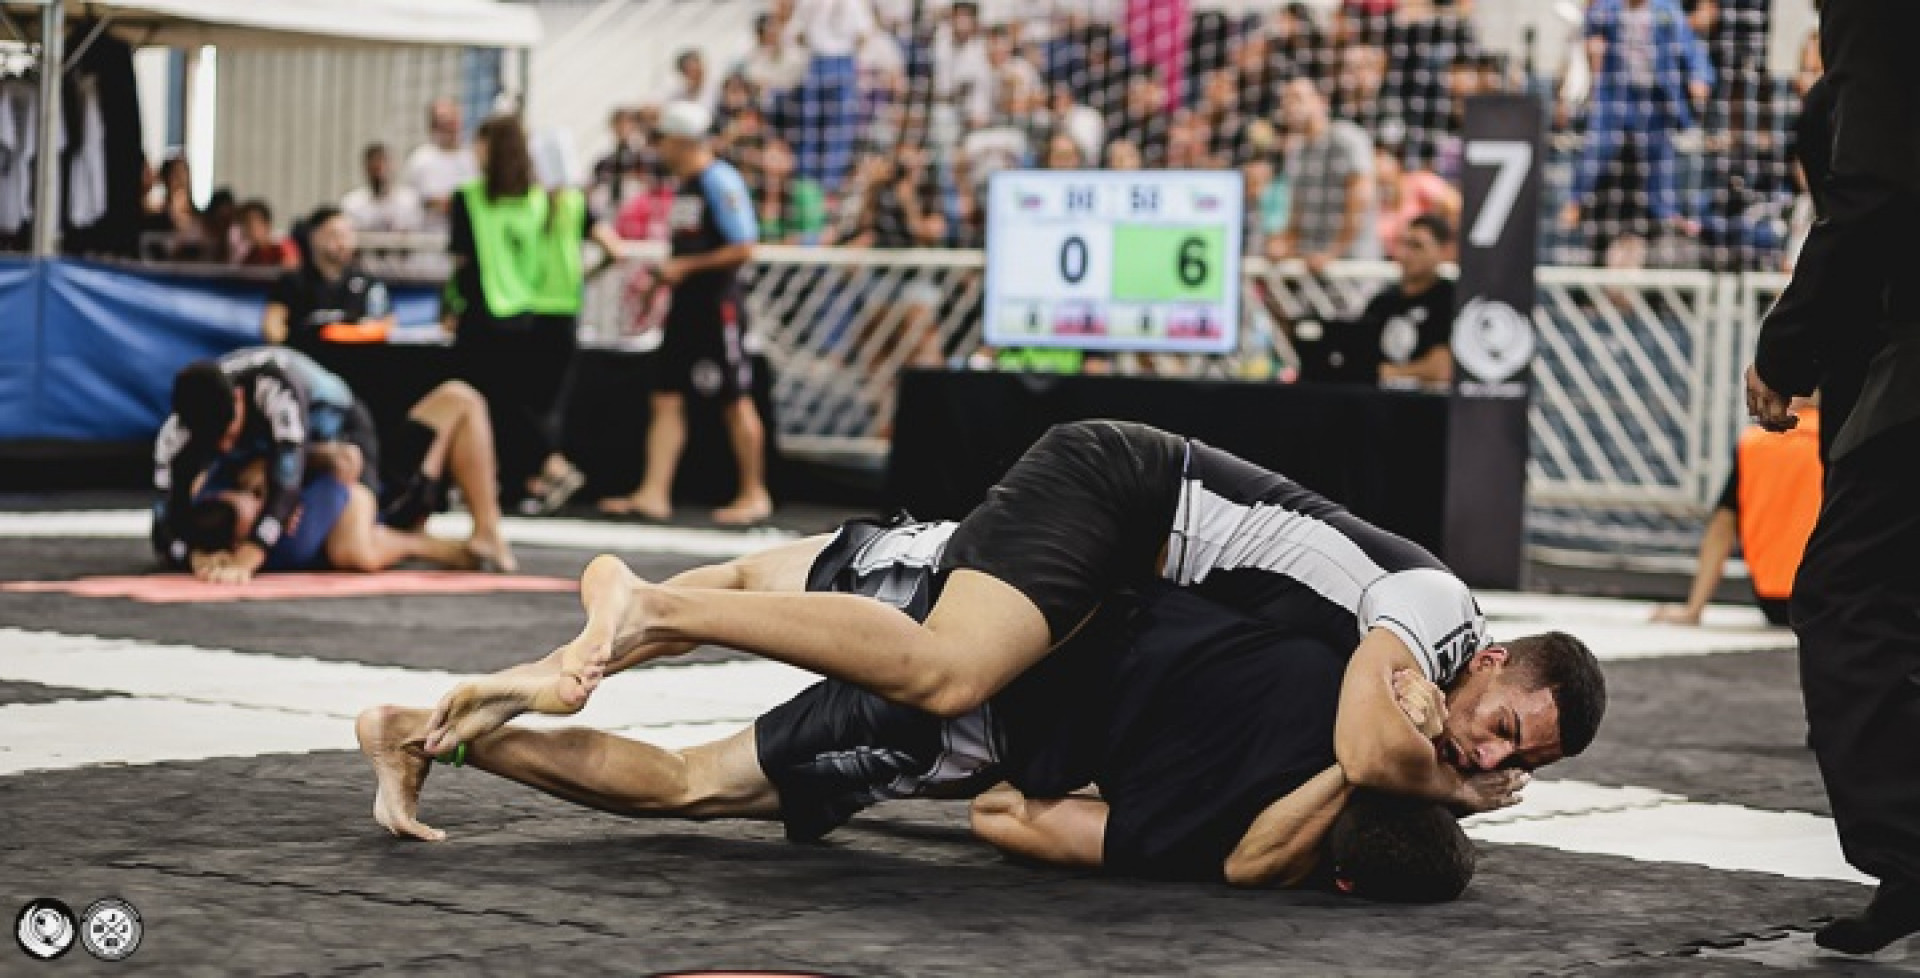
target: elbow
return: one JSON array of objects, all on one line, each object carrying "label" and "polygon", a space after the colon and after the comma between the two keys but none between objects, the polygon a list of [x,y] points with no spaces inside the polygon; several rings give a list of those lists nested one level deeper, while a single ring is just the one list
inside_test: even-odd
[{"label": "elbow", "polygon": [[1225,865],[1224,876],[1226,884],[1239,888],[1254,888],[1266,886],[1270,880],[1265,868],[1255,861],[1236,854],[1229,857]]},{"label": "elbow", "polygon": [[1382,790],[1391,790],[1401,781],[1399,768],[1385,752],[1370,744],[1358,745],[1346,745],[1336,744],[1336,760],[1347,782],[1354,787]]},{"label": "elbow", "polygon": [[1009,829],[1017,824],[1023,801],[1018,795],[1001,791],[990,791],[974,799],[969,811],[969,828],[976,838],[1002,851],[1009,849]]},{"label": "elbow", "polygon": [[954,678],[924,689],[912,696],[908,705],[947,720],[959,719],[979,709],[989,697],[989,693],[982,687],[966,679]]}]

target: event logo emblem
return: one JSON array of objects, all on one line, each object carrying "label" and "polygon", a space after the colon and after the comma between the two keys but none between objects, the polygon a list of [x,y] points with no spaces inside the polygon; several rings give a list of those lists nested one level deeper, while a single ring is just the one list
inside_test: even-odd
[{"label": "event logo emblem", "polygon": [[15,935],[19,947],[32,957],[42,960],[51,960],[59,957],[70,949],[76,937],[76,920],[70,908],[59,900],[48,898],[41,898],[32,901],[23,908],[16,919]]},{"label": "event logo emblem", "polygon": [[1462,308],[1456,322],[1452,346],[1455,359],[1475,378],[1487,384],[1500,384],[1513,378],[1525,370],[1535,355],[1535,338],[1531,323],[1509,304],[1495,299],[1475,297]]},{"label": "event logo emblem", "polygon": [[139,914],[129,902],[115,898],[107,898],[95,902],[84,912],[81,939],[87,951],[101,961],[119,961],[131,956],[140,945],[144,930]]}]

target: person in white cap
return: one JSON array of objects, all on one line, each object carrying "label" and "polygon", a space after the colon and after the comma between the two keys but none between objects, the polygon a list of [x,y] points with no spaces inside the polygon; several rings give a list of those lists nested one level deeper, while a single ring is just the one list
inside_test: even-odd
[{"label": "person in white cap", "polygon": [[663,108],[658,126],[661,158],[680,183],[670,212],[671,256],[659,272],[659,280],[673,291],[660,352],[660,382],[652,397],[645,474],[641,486],[630,496],[602,501],[602,512],[660,520],[671,518],[673,480],[686,438],[685,401],[691,395],[721,404],[739,474],[736,499],[713,514],[717,522],[733,525],[759,524],[771,515],[772,499],[765,482],[765,429],[753,400],[753,365],[742,344],[746,328],[739,271],[750,260],[759,235],[751,195],[738,170],[713,154],[708,139],[713,117],[698,103],[678,100]]}]

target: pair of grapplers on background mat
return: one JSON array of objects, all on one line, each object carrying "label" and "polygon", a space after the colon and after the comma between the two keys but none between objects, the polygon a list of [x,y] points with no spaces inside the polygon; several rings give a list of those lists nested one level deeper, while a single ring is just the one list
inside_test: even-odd
[{"label": "pair of grapplers on background mat", "polygon": [[[243,583],[258,571],[344,570],[379,571],[414,558],[448,567],[513,570],[518,566],[501,532],[492,431],[486,401],[470,386],[456,381],[440,384],[414,404],[386,447],[385,466],[393,477],[379,493],[382,453],[369,411],[344,381],[302,353],[278,347],[256,347],[189,364],[173,380],[172,411],[156,438],[152,543],[163,562],[217,583]],[[437,539],[423,530],[429,516],[446,508],[449,484],[459,487],[474,521],[466,542]]]},{"label": "pair of grapplers on background mat", "polygon": [[[1452,816],[1514,804],[1529,770],[1585,750],[1605,710],[1604,678],[1586,646],[1558,632],[1491,645],[1472,593],[1425,549],[1368,524],[1290,481],[1198,442],[1140,425],[1096,420],[1051,428],[961,524],[853,521],[836,532],[651,585],[603,555],[582,576],[587,628],[547,658],[461,685],[431,711],[388,706],[363,712],[357,731],[379,779],[375,817],[394,834],[443,839],[416,816],[430,757],[472,765],[578,803],[630,816],[779,818],[795,840],[816,840],[873,802],[910,796],[973,797],[974,831],[1009,854],[1148,877],[1295,885],[1318,879],[1381,898],[1448,899],[1471,875],[1472,851]],[[535,731],[501,725],[520,712],[573,713],[606,675],[704,643],[741,649],[829,676],[728,739],[675,752],[592,730]]]}]

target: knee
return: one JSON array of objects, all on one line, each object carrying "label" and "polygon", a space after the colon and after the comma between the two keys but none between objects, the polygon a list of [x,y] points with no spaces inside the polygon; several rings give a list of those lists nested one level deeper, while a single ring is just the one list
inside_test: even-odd
[{"label": "knee", "polygon": [[459,380],[450,380],[436,388],[435,394],[458,406],[462,411],[470,413],[477,412],[484,413],[487,408],[486,399],[479,391],[467,382]]},{"label": "knee", "polygon": [[981,708],[991,696],[992,691],[975,677],[959,675],[943,670],[932,680],[912,692],[909,705],[943,719],[959,719]]}]

